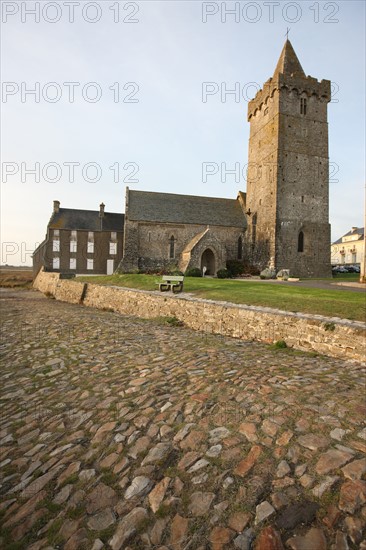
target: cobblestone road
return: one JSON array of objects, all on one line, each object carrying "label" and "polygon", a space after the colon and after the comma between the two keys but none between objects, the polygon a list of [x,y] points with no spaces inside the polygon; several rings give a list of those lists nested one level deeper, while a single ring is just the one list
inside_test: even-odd
[{"label": "cobblestone road", "polygon": [[145,549],[176,550],[231,549],[281,550],[365,549],[366,498],[365,461],[366,440],[364,376],[359,364],[285,350],[274,350],[267,346],[198,333],[160,321],[149,321],[57,302],[32,291],[2,291],[1,296],[2,313],[1,422],[0,426],[1,522],[0,547],[8,549]]}]

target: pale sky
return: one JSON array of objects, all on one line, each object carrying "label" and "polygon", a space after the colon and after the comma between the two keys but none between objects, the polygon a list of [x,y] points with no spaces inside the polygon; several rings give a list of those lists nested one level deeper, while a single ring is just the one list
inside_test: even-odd
[{"label": "pale sky", "polygon": [[[333,241],[354,226],[363,226],[365,125],[365,5],[364,1],[310,2],[262,2],[138,1],[134,2],[114,1],[85,2],[80,1],[39,2],[39,15],[30,12],[38,9],[35,2],[2,2],[2,83],[1,163],[2,263],[31,266],[31,252],[44,238],[54,199],[61,201],[61,207],[96,210],[103,200],[107,211],[124,212],[125,185],[133,189],[232,198],[246,189],[245,166],[247,162],[249,127],[246,117],[248,101],[273,73],[285,40],[286,28],[290,28],[289,37],[306,74],[332,81],[333,100],[328,106],[329,136],[331,170],[330,193],[330,219]],[[202,177],[202,163],[209,163],[214,174]],[[229,171],[239,167],[240,174],[223,174],[222,165]],[[204,82],[211,92],[203,101]],[[225,90],[236,89],[241,95],[225,94]],[[237,10],[235,14],[225,13],[222,4],[229,10]],[[26,92],[33,89],[39,97]]]}]

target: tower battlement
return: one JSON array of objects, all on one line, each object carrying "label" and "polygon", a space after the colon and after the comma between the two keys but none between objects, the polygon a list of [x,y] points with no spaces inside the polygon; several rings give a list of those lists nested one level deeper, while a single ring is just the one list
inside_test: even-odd
[{"label": "tower battlement", "polygon": [[290,92],[296,92],[300,97],[303,93],[308,97],[315,96],[319,99],[323,99],[330,103],[331,97],[331,81],[323,79],[320,81],[310,76],[305,77],[296,75],[289,75],[280,73],[273,77],[269,78],[255,96],[248,104],[247,120],[250,121],[251,117],[259,110],[260,111],[275,95],[277,91],[286,90]]}]

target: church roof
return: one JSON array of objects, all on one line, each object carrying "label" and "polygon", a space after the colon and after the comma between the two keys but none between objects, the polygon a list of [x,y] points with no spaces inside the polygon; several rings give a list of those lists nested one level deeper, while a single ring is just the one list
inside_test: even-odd
[{"label": "church roof", "polygon": [[291,42],[287,39],[283,48],[275,70],[273,77],[274,78],[279,74],[298,76],[306,76],[293,48]]},{"label": "church roof", "polygon": [[124,221],[124,214],[105,212],[103,218],[99,217],[99,211],[84,210],[60,208],[58,212],[52,214],[48,227],[52,229],[84,230],[91,231],[97,231],[101,230],[108,231],[123,231]]},{"label": "church roof", "polygon": [[246,219],[242,209],[238,200],[232,199],[206,197],[165,193],[138,191],[128,190],[128,216],[129,220],[168,223],[194,224],[203,225],[210,225],[246,228]]}]

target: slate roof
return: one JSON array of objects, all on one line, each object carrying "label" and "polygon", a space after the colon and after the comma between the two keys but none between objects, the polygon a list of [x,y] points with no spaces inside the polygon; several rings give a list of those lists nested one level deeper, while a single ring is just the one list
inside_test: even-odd
[{"label": "slate roof", "polygon": [[128,219],[136,221],[147,221],[151,222],[193,224],[204,225],[210,225],[246,228],[246,218],[238,200],[234,199],[216,198],[165,193],[138,191],[129,190],[128,195]]},{"label": "slate roof", "polygon": [[72,209],[60,208],[58,213],[53,213],[50,220],[49,225],[49,229],[60,229],[77,230],[98,231],[102,230],[109,231],[123,231],[124,223],[124,214],[105,212],[102,220],[99,216],[99,210],[95,211]]},{"label": "slate roof", "polygon": [[[345,237],[350,236],[355,233],[360,235],[358,239],[356,240],[363,240],[364,236],[364,229],[363,227],[361,228],[355,228],[355,231],[351,230],[337,240],[332,243],[332,245],[339,244],[343,243],[342,239]],[[353,241],[348,241],[348,243],[351,243],[355,241]]]},{"label": "slate roof", "polygon": [[287,75],[301,76],[305,77],[306,76],[302,67],[298,59],[290,41],[287,39],[283,48],[279,59],[274,73],[273,78],[279,74],[279,73]]}]

